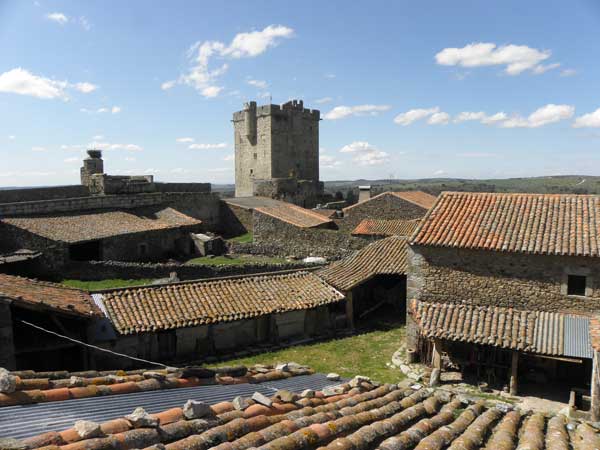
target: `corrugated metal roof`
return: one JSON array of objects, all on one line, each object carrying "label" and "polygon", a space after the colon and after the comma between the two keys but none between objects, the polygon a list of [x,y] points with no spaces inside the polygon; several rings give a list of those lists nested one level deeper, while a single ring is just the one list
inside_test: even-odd
[{"label": "corrugated metal roof", "polygon": [[587,317],[569,315],[565,317],[564,348],[564,352],[565,356],[588,358],[593,358],[593,353],[590,335],[590,319]]},{"label": "corrugated metal roof", "polygon": [[237,396],[251,396],[255,391],[271,397],[280,389],[286,389],[298,393],[306,389],[320,390],[325,387],[339,384],[343,381],[332,382],[322,374],[298,376],[272,382],[257,384],[219,385],[144,392],[107,397],[96,397],[33,405],[0,408],[0,437],[20,439],[37,435],[49,431],[69,428],[78,420],[87,420],[102,422],[129,414],[137,407],[142,407],[150,413],[157,413],[173,407],[181,407],[189,399],[214,404],[223,401],[230,401]]}]

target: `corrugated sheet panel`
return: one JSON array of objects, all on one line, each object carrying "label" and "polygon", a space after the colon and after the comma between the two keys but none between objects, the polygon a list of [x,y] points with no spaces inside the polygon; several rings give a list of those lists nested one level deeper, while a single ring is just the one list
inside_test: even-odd
[{"label": "corrugated sheet panel", "polygon": [[564,356],[587,358],[592,358],[593,356],[592,346],[590,336],[590,320],[588,317],[574,316],[567,315],[569,316],[565,316],[565,328],[564,351]]}]

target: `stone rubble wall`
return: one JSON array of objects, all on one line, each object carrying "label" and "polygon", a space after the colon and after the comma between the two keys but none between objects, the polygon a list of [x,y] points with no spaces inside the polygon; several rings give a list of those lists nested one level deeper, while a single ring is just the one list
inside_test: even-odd
[{"label": "stone rubble wall", "polygon": [[97,281],[107,279],[151,279],[168,278],[171,272],[176,272],[180,281],[241,275],[300,269],[313,269],[321,265],[309,264],[301,262],[281,263],[263,263],[240,265],[220,265],[210,266],[195,264],[161,263],[143,263],[112,261],[92,261],[90,262],[78,262],[68,265],[62,272],[64,279],[76,279],[88,281]]},{"label": "stone rubble wall", "polygon": [[[531,255],[460,249],[436,248],[421,246],[410,246],[408,255],[409,263],[407,286],[407,298],[428,302],[454,303],[538,310],[538,311],[583,313],[600,312],[600,261],[596,258],[538,255]],[[567,273],[583,274],[587,275],[592,288],[589,296],[566,296]]]},{"label": "stone rubble wall", "polygon": [[23,188],[0,190],[0,204],[7,203],[26,202],[59,199],[82,197],[88,196],[90,195],[89,190],[86,186],[78,185],[69,185],[67,186],[60,186],[40,188]]}]

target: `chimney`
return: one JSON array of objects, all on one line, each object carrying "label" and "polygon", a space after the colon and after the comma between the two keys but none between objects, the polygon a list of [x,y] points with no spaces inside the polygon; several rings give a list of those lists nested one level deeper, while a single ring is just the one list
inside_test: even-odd
[{"label": "chimney", "polygon": [[371,197],[371,187],[370,185],[366,185],[364,186],[360,186],[358,187],[359,191],[359,195],[358,202],[362,202],[370,199]]}]

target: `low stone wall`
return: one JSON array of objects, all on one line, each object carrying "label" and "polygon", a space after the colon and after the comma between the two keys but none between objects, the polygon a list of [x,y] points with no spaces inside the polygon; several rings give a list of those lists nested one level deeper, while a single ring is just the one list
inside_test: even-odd
[{"label": "low stone wall", "polygon": [[351,236],[338,230],[315,228],[300,228],[260,213],[254,210],[254,247],[262,249],[265,254],[296,257],[301,258],[310,256],[325,257],[329,259],[337,259],[345,256],[367,245],[369,241]]},{"label": "low stone wall", "polygon": [[66,267],[62,272],[63,277],[67,279],[76,279],[88,281],[97,281],[107,279],[150,279],[167,278],[171,272],[176,272],[180,281],[189,280],[230,276],[298,269],[313,269],[321,265],[309,264],[301,262],[274,264],[260,263],[235,266],[236,265],[221,265],[211,266],[192,264],[164,263],[140,263],[113,261],[91,261],[74,263]]},{"label": "low stone wall", "polygon": [[86,186],[78,185],[69,185],[67,186],[60,186],[40,188],[24,188],[0,190],[0,203],[7,203],[24,202],[71,198],[89,196],[89,190]]}]

